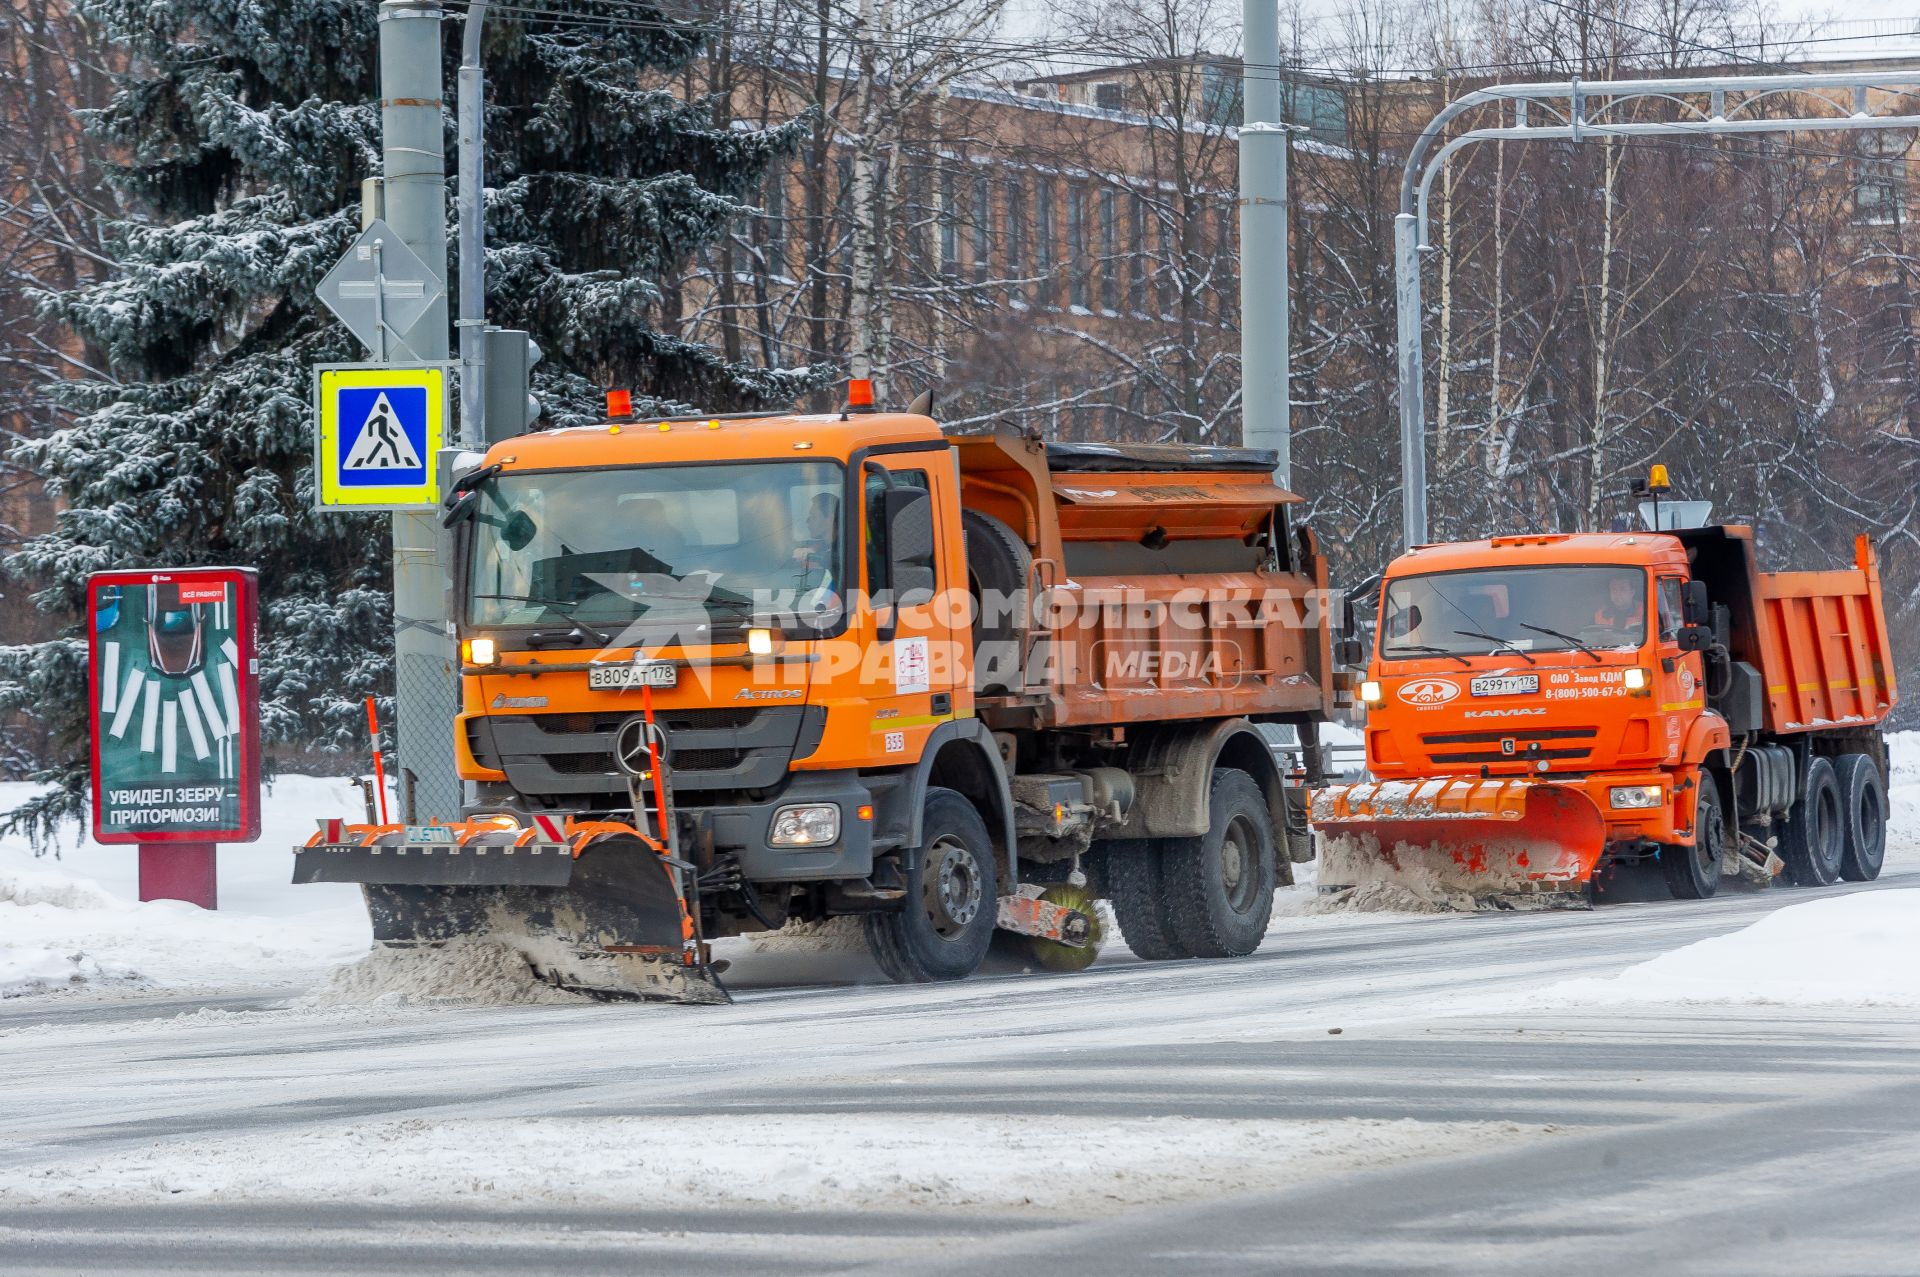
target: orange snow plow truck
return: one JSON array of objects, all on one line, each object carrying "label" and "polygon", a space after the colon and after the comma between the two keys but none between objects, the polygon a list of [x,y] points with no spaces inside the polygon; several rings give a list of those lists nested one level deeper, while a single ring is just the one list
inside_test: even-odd
[{"label": "orange snow plow truck", "polygon": [[1877,877],[1885,850],[1887,756],[1880,729],[1897,697],[1875,553],[1863,535],[1847,571],[1761,572],[1751,528],[1715,526],[1650,533],[1512,536],[1417,548],[1392,562],[1383,579],[1374,655],[1361,691],[1369,781],[1315,791],[1312,804],[1324,887],[1429,875],[1423,886],[1467,894],[1482,904],[1587,904],[1593,879],[1621,861],[1656,859],[1675,898],[1710,897],[1724,876],[1812,885]]},{"label": "orange snow plow truck", "polygon": [[1240,955],[1260,943],[1278,886],[1312,853],[1302,780],[1283,767],[1258,724],[1290,724],[1307,746],[1333,706],[1332,639],[1324,613],[1327,564],[1272,478],[1273,455],[1239,449],[1046,443],[1011,432],[949,437],[927,415],[851,410],[836,414],[606,423],[523,435],[467,459],[448,499],[464,701],[452,731],[469,807],[439,819],[323,828],[297,856],[296,880],[364,883],[378,942],[400,948],[481,937],[512,943],[543,978],[591,991],[692,1001],[724,999],[708,956],[709,940],[854,914],[884,974],[900,983],[964,978],[981,964],[997,928],[1043,965],[1084,967],[1100,943],[1096,897],[1111,900],[1130,946],[1144,958]]}]

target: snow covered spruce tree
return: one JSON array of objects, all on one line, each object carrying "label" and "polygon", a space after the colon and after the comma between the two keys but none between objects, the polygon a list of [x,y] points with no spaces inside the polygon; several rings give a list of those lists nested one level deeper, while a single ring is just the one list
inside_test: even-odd
[{"label": "snow covered spruce tree", "polygon": [[[56,529],[10,555],[4,566],[68,627],[53,641],[0,650],[0,712],[32,715],[51,729],[54,754],[39,777],[55,787],[3,819],[42,837],[82,810],[86,780],[86,655],[79,619],[87,573],[108,567],[242,564],[261,570],[263,728],[269,743],[323,749],[353,747],[364,730],[360,699],[390,693],[392,675],[387,520],[312,512],[310,365],[365,357],[353,339],[316,304],[314,287],[357,232],[359,179],[379,171],[376,5],[365,0],[80,0],[78,7],[122,49],[128,69],[85,123],[118,163],[107,176],[141,213],[111,230],[116,269],[109,280],[39,300],[85,344],[100,375],[57,388],[63,428],[14,451],[62,504]],[[578,0],[563,19],[497,17],[489,30],[489,312],[494,321],[529,329],[547,354],[535,381],[552,425],[592,412],[605,385],[632,386],[642,414],[677,406],[723,409],[783,403],[818,380],[813,370],[755,370],[659,331],[649,321],[659,278],[741,213],[766,164],[796,139],[790,129],[756,132],[715,128],[705,107],[649,87],[693,55],[701,34],[634,0]],[[450,18],[446,83],[452,87],[458,16]]]}]

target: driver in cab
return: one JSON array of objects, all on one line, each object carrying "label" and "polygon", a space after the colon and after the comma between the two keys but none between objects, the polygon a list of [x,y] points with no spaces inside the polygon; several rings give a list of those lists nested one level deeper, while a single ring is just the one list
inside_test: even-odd
[{"label": "driver in cab", "polygon": [[1644,633],[1646,618],[1646,605],[1643,582],[1634,576],[1622,574],[1609,580],[1607,600],[1594,612],[1593,626],[1625,642],[1637,643]]}]

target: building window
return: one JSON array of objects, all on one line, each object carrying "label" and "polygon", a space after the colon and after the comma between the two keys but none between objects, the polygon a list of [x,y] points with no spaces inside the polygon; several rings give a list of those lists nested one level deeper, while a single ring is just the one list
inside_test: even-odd
[{"label": "building window", "polygon": [[1218,321],[1222,327],[1232,326],[1236,318],[1238,290],[1238,265],[1235,246],[1235,208],[1229,204],[1216,209],[1216,236],[1213,277],[1213,290],[1216,296]]},{"label": "building window", "polygon": [[1054,184],[1050,179],[1041,176],[1036,179],[1035,194],[1033,270],[1037,278],[1036,301],[1043,306],[1054,306],[1056,302],[1053,274],[1055,254]]},{"label": "building window", "polygon": [[1906,153],[1912,141],[1911,136],[1897,131],[1867,130],[1860,134],[1854,195],[1855,221],[1868,224],[1896,224],[1903,221]]},{"label": "building window", "polygon": [[992,262],[992,195],[991,180],[987,174],[979,173],[973,185],[972,232],[972,263],[975,282],[984,283],[990,277]]},{"label": "building window", "polygon": [[940,247],[940,272],[944,275],[956,275],[959,269],[958,230],[956,215],[956,178],[951,169],[942,167],[939,178],[939,201],[938,216]]},{"label": "building window", "polygon": [[761,215],[757,238],[764,273],[777,277],[786,277],[786,189],[787,173],[783,167],[776,167],[765,175],[761,199]]},{"label": "building window", "polygon": [[1125,109],[1125,87],[1121,82],[1097,82],[1094,86],[1094,105],[1100,109],[1117,112]]},{"label": "building window", "polygon": [[[1011,281],[1018,281],[1025,272],[1024,242],[1026,235],[1024,193],[1020,175],[1008,175],[1006,181],[1004,210],[1006,274]],[[1008,289],[1009,301],[1024,300],[1025,287],[1017,282],[1011,282]]]},{"label": "building window", "polygon": [[1209,64],[1202,71],[1202,102],[1201,107],[1203,122],[1214,125],[1237,127],[1242,123],[1242,87],[1240,71]]},{"label": "building window", "polygon": [[1175,282],[1175,259],[1176,247],[1169,217],[1157,217],[1155,221],[1157,246],[1156,260],[1154,266],[1158,312],[1163,316],[1170,316],[1174,313],[1176,301]]},{"label": "building window", "polygon": [[902,242],[904,258],[910,267],[925,270],[929,268],[927,256],[927,223],[930,217],[929,200],[929,171],[925,165],[912,162],[906,169],[904,220],[902,224]]},{"label": "building window", "polygon": [[1147,214],[1144,196],[1136,191],[1126,193],[1126,251],[1126,311],[1135,314],[1145,314],[1147,306],[1148,269],[1146,246],[1146,222]]},{"label": "building window", "polygon": [[1069,185],[1067,215],[1067,263],[1069,275],[1069,298],[1072,306],[1085,310],[1090,308],[1087,191],[1080,185]]},{"label": "building window", "polygon": [[1101,258],[1099,276],[1101,308],[1108,313],[1116,312],[1119,303],[1118,290],[1119,265],[1117,213],[1117,192],[1110,187],[1100,190],[1100,248]]}]

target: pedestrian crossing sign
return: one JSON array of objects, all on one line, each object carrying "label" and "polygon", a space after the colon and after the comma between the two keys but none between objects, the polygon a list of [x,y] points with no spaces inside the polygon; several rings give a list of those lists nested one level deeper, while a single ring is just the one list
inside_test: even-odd
[{"label": "pedestrian crossing sign", "polygon": [[317,422],[316,501],[320,509],[389,510],[433,507],[440,501],[435,461],[445,438],[449,374],[448,364],[425,365],[330,365],[315,369],[315,405]]}]

